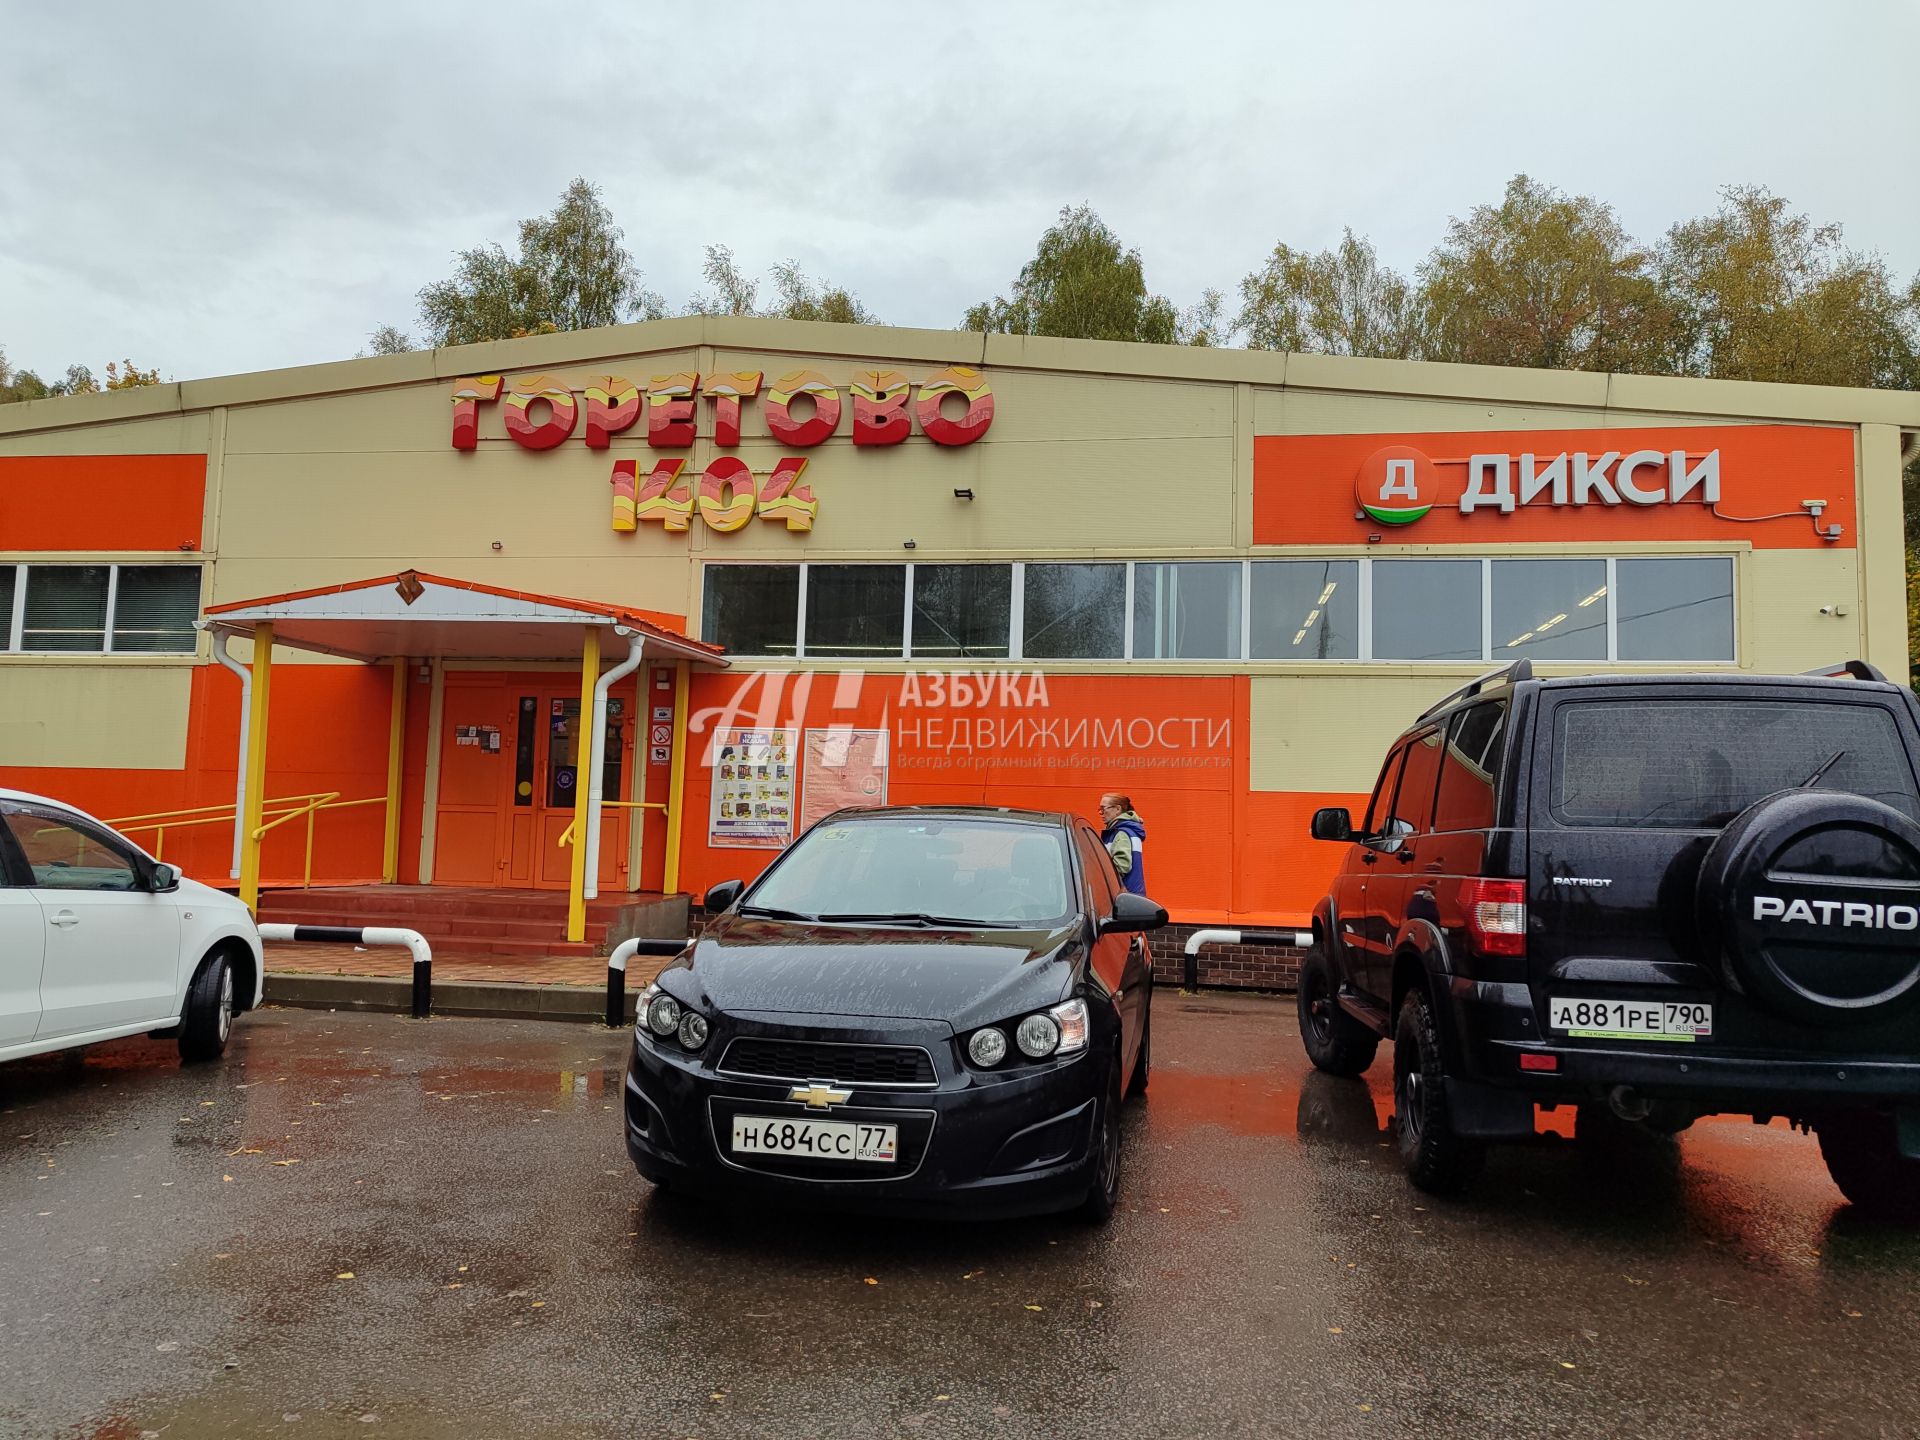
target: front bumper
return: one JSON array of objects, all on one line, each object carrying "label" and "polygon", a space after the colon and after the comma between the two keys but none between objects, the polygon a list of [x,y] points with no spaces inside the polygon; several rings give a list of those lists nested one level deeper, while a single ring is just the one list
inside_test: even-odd
[{"label": "front bumper", "polygon": [[[1524,1093],[1545,1103],[1562,1103],[1627,1086],[1652,1099],[1669,1099],[1705,1112],[1800,1114],[1824,1109],[1920,1103],[1920,1060],[1856,1059],[1839,1054],[1778,1056],[1716,1048],[1713,1041],[1679,1044],[1584,1040],[1542,1033],[1532,991],[1527,985],[1455,979],[1450,987],[1461,1079],[1471,1084]],[[1551,1057],[1553,1071],[1520,1068],[1522,1056]]]},{"label": "front bumper", "polygon": [[[1058,1062],[982,1076],[957,1063],[949,1028],[919,1022],[911,1035],[824,1028],[810,1015],[804,1028],[780,1026],[777,1017],[760,1017],[757,1032],[841,1043],[922,1045],[934,1058],[937,1080],[925,1088],[881,1088],[848,1083],[852,1097],[827,1111],[788,1098],[798,1079],[769,1080],[737,1077],[712,1068],[727,1040],[717,1033],[697,1058],[635,1035],[624,1087],[623,1120],[629,1154],[640,1174],[657,1183],[698,1193],[767,1197],[875,1213],[984,1218],[1050,1213],[1077,1207],[1096,1179],[1097,1076],[1104,1073],[1088,1051]],[[899,1160],[889,1165],[805,1158],[733,1155],[730,1148],[734,1114],[890,1124],[898,1126]]]}]

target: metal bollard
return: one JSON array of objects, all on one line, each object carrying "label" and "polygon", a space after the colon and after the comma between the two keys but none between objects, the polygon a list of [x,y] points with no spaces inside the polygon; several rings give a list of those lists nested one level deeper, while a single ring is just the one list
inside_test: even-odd
[{"label": "metal bollard", "polygon": [[267,923],[256,927],[263,940],[403,946],[407,947],[413,955],[411,1013],[414,1018],[427,1018],[431,1009],[432,982],[430,945],[423,935],[411,929],[387,927],[340,927]]},{"label": "metal bollard", "polygon": [[629,960],[637,954],[677,956],[694,942],[690,940],[656,939],[636,939],[622,941],[609,956],[606,991],[605,1023],[610,1028],[621,1028],[624,1024],[626,971]]}]

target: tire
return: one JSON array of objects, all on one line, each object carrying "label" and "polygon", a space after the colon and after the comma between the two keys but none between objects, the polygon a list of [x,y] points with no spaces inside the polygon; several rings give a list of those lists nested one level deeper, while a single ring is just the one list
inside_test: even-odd
[{"label": "tire", "polygon": [[1148,1089],[1150,1077],[1151,1047],[1151,1011],[1152,991],[1149,987],[1141,1038],[1133,1072],[1129,1079],[1126,1094],[1128,1098],[1144,1097]]},{"label": "tire", "polygon": [[233,1016],[233,973],[225,956],[216,954],[205,962],[189,987],[179,1029],[178,1044],[183,1063],[197,1063],[215,1060],[223,1054],[230,1035]]},{"label": "tire", "polygon": [[1380,1039],[1341,1009],[1336,996],[1333,965],[1324,938],[1317,938],[1302,961],[1297,993],[1298,1018],[1304,1049],[1316,1068],[1332,1075],[1350,1077],[1361,1075],[1372,1065]]},{"label": "tire", "polygon": [[1116,1060],[1106,1096],[1100,1100],[1096,1124],[1096,1144],[1100,1147],[1094,1180],[1077,1212],[1078,1218],[1090,1225],[1104,1225],[1110,1221],[1118,1205],[1121,1142],[1120,1123],[1122,1096],[1119,1068]]},{"label": "tire", "polygon": [[1407,993],[1398,1013],[1394,1042],[1395,1133],[1399,1152],[1412,1183],[1421,1190],[1438,1195],[1456,1194],[1468,1187],[1484,1164],[1484,1146],[1459,1135],[1452,1126],[1446,1090],[1443,1057],[1435,1012],[1423,988],[1416,987]]},{"label": "tire", "polygon": [[1899,1154],[1894,1118],[1866,1110],[1833,1114],[1821,1120],[1816,1127],[1822,1153],[1833,1181],[1856,1210],[1870,1219],[1920,1225],[1920,1161]]}]

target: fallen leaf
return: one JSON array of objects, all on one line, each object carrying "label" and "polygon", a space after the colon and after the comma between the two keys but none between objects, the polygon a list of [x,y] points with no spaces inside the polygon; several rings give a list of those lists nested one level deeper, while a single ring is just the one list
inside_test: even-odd
[{"label": "fallen leaf", "polygon": [[941,1394],[934,1397],[936,1403],[947,1402],[951,1400],[951,1396],[947,1394]]},{"label": "fallen leaf", "polygon": [[465,1273],[469,1271],[469,1266],[465,1265],[460,1265],[457,1269],[457,1273]]},{"label": "fallen leaf", "polygon": [[1170,1207],[1158,1207],[1160,1213],[1170,1213]]},{"label": "fallen leaf", "polygon": [[963,1280],[969,1281],[984,1273],[984,1270],[976,1270],[963,1274]]},{"label": "fallen leaf", "polygon": [[1862,1318],[1864,1313],[1855,1309],[1844,1312],[1848,1318]]},{"label": "fallen leaf", "polygon": [[880,1283],[875,1277],[866,1277],[864,1283],[870,1286],[876,1286]]},{"label": "fallen leaf", "polygon": [[464,1282],[449,1282],[444,1288],[451,1290],[455,1290],[460,1288],[464,1288]]},{"label": "fallen leaf", "polygon": [[1328,1333],[1335,1335],[1339,1335],[1345,1333],[1341,1327],[1336,1326],[1334,1327],[1329,1327]]},{"label": "fallen leaf", "polygon": [[1371,1404],[1361,1403],[1358,1408],[1361,1412],[1370,1413],[1374,1410]]},{"label": "fallen leaf", "polygon": [[1024,1308],[1029,1311],[1038,1312],[1043,1311],[1044,1308],[1041,1304],[1025,1304]]},{"label": "fallen leaf", "polygon": [[231,1183],[234,1177],[229,1174],[223,1174],[223,1183]]},{"label": "fallen leaf", "polygon": [[532,1301],[530,1308],[543,1308],[547,1302],[543,1301]]},{"label": "fallen leaf", "polygon": [[299,1159],[285,1159],[272,1162],[273,1165],[280,1167],[288,1167],[301,1163]]},{"label": "fallen leaf", "polygon": [[336,1280],[350,1280],[356,1278],[355,1272],[349,1271],[344,1271],[336,1274]]},{"label": "fallen leaf", "polygon": [[1559,1363],[1561,1368],[1569,1370],[1577,1369],[1576,1363],[1563,1361]]}]

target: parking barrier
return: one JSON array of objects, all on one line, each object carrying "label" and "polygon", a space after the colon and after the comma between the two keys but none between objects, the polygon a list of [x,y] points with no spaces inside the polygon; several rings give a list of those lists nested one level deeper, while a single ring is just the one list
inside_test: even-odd
[{"label": "parking barrier", "polygon": [[1313,938],[1311,932],[1220,929],[1200,929],[1188,938],[1184,952],[1183,988],[1190,991],[1197,988],[1197,961],[1199,950],[1206,944],[1279,945],[1302,949],[1312,946]]},{"label": "parking barrier", "polygon": [[621,1028],[625,1023],[625,988],[627,963],[636,954],[676,956],[693,943],[689,940],[635,938],[621,942],[608,957],[605,1022],[609,1028]]},{"label": "parking barrier", "polygon": [[257,927],[262,940],[402,946],[409,948],[413,957],[411,1014],[415,1018],[427,1018],[431,1008],[431,948],[424,936],[411,929],[383,927],[345,927],[267,923]]}]

